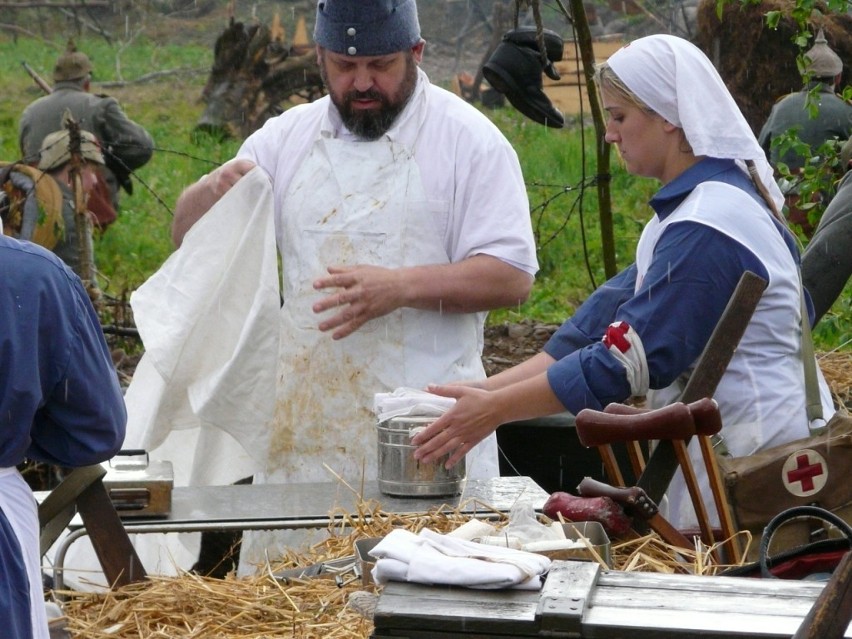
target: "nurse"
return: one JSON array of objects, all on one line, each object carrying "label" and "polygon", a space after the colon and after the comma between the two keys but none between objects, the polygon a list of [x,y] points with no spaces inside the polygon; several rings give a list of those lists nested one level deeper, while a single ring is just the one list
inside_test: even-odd
[{"label": "nurse", "polygon": [[[811,313],[810,297],[802,290],[797,245],[777,212],[784,203],[764,154],[741,112],[705,54],[687,40],[665,34],[639,38],[618,51],[596,70],[596,79],[607,114],[606,142],[616,145],[629,173],[658,181],[661,187],[649,203],[654,213],[640,237],[633,264],[596,290],[535,357],[482,382],[430,386],[429,391],[458,399],[453,408],[415,438],[416,457],[427,463],[449,453],[451,465],[503,423],[567,411],[576,414],[585,407],[601,411],[608,403],[640,398],[653,408],[676,401],[743,273],[749,269],[769,283],[715,394],[723,420],[722,434],[733,457],[746,455],[808,435],[801,333],[802,316],[801,295],[805,295]],[[678,528],[692,528],[697,522],[679,476],[669,489],[667,518]],[[820,376],[823,412],[827,419],[834,411],[826,383]],[[712,502],[706,477],[701,477],[706,503]]]}]

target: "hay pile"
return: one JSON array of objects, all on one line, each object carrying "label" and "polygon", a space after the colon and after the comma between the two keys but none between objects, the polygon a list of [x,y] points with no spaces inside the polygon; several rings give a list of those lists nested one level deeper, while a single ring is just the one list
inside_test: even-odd
[{"label": "hay pile", "polygon": [[[371,610],[365,609],[363,593],[376,593],[376,586],[364,584],[355,574],[321,574],[315,578],[277,579],[272,574],[289,567],[301,567],[353,556],[355,542],[360,539],[383,536],[399,526],[416,532],[426,527],[445,534],[471,519],[469,515],[448,509],[437,509],[425,515],[401,516],[384,512],[375,501],[360,504],[356,515],[341,514],[342,520],[329,527],[329,538],[303,553],[290,553],[280,565],[266,567],[264,574],[247,578],[211,579],[188,574],[177,577],[151,577],[148,582],[134,584],[105,593],[58,592],[67,620],[67,628],[75,638],[96,639],[171,639],[178,637],[197,639],[263,639],[274,637],[292,637],[300,639],[367,639],[372,631]],[[718,568],[710,558],[710,548],[700,548],[694,553],[677,552],[653,534],[612,545],[613,567],[620,570],[649,572],[713,574]],[[507,517],[495,512],[495,525],[506,524]]]},{"label": "hay pile", "polygon": [[394,528],[401,527],[417,532],[425,526],[442,533],[452,530],[470,519],[456,510],[437,509],[424,516],[402,516],[382,511],[378,502],[360,503],[355,514],[335,510],[330,514],[337,521],[329,527],[327,539],[301,553],[291,552],[274,566],[266,566],[262,575],[244,578],[211,579],[188,574],[177,577],[151,577],[149,581],[130,585],[107,593],[57,592],[67,618],[67,628],[74,637],[89,639],[142,639],[186,637],[196,639],[260,639],[268,637],[290,637],[305,639],[368,638],[373,625],[361,610],[349,603],[349,596],[356,591],[376,592],[373,586],[365,586],[354,573],[340,574],[341,586],[333,573],[302,579],[276,579],[273,574],[289,568],[303,567],[353,556],[355,542],[360,539],[384,536]]},{"label": "hay pile", "polygon": [[817,355],[820,368],[823,373],[837,403],[852,413],[852,350],[839,350],[826,353],[821,353]]},{"label": "hay pile", "polygon": [[68,619],[66,628],[76,637],[91,639],[157,638],[172,639],[179,637],[206,638],[259,639],[267,637],[330,638],[368,638],[372,624],[357,612],[346,607],[347,597],[357,586],[351,585],[338,588],[332,578],[295,581],[285,586],[268,576],[246,579],[229,578],[222,580],[186,575],[172,578],[152,577],[149,582],[133,584],[105,594],[61,593],[71,597],[63,606]]}]

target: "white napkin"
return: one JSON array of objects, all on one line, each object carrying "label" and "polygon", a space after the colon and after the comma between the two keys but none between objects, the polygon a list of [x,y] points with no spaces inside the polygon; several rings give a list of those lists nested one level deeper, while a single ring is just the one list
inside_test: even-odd
[{"label": "white napkin", "polygon": [[383,538],[368,554],[378,559],[372,573],[375,582],[380,585],[392,580],[434,585],[447,585],[481,589],[502,589],[506,588],[536,590],[541,588],[541,578],[548,570],[552,562],[545,556],[519,550],[481,544],[440,534],[425,528],[418,535],[403,529],[395,529]]},{"label": "white napkin", "polygon": [[436,417],[440,416],[455,404],[455,399],[437,395],[420,390],[404,387],[400,387],[389,393],[375,393],[374,398],[374,411],[380,423],[394,417],[405,415]]}]

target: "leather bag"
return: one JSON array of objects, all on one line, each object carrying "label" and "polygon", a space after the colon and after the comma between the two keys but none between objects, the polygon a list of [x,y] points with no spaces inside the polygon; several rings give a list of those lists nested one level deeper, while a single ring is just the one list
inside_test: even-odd
[{"label": "leather bag", "polygon": [[[822,430],[808,437],[762,451],[753,455],[735,458],[720,454],[719,462],[732,512],[739,529],[751,531],[754,540],[749,549],[748,556],[753,559],[757,556],[759,542],[768,523],[781,512],[798,506],[817,506],[833,513],[847,522],[852,522],[852,483],[849,479],[849,472],[852,467],[852,416],[839,410]],[[827,527],[802,520],[787,525],[775,534],[775,545],[781,549],[789,549],[826,537]]]}]

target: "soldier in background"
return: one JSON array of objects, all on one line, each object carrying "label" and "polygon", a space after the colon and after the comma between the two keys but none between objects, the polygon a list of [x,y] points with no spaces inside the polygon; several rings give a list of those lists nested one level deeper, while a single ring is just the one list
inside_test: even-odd
[{"label": "soldier in background", "polygon": [[34,166],[37,162],[44,137],[63,128],[63,115],[68,109],[79,126],[95,135],[104,154],[105,164],[101,170],[103,178],[89,197],[90,208],[95,215],[97,225],[102,229],[114,221],[118,207],[119,188],[123,188],[128,194],[132,193],[131,172],[146,164],[152,156],[154,144],[151,136],[142,126],[129,119],[115,98],[90,93],[92,65],[87,55],[76,50],[73,41],[69,41],[68,48],[57,60],[53,74],[55,84],[51,93],[38,99],[26,107],[19,123],[19,141],[23,159]]},{"label": "soldier in background", "polygon": [[[804,54],[807,60],[806,70],[809,76],[805,85],[801,90],[784,96],[776,102],[758,137],[759,141],[774,168],[781,160],[791,169],[802,169],[805,159],[793,150],[789,150],[780,158],[778,148],[771,148],[772,141],[794,127],[799,127],[798,138],[815,149],[827,140],[836,139],[842,142],[849,138],[852,131],[852,106],[835,93],[842,76],[843,64],[839,56],[829,47],[821,29],[813,47]],[[808,93],[816,88],[819,92],[817,117],[811,118],[807,106]]]},{"label": "soldier in background", "polygon": [[[771,165],[777,170],[779,162],[784,162],[794,175],[804,167],[806,159],[793,148],[780,155],[778,146],[773,148],[772,141],[795,127],[799,140],[815,150],[828,140],[846,141],[852,132],[852,105],[835,93],[842,76],[843,64],[839,56],[829,47],[821,29],[816,38],[814,46],[806,52],[805,85],[801,90],[784,96],[776,102],[758,137],[758,141],[766,153]],[[799,196],[797,186],[793,184],[784,188],[789,220],[800,225],[809,236],[813,229],[809,222],[806,212],[798,207]],[[809,95],[816,90],[818,111],[815,117],[811,117],[808,103],[814,100]]]},{"label": "soldier in background", "polygon": [[[81,277],[84,283],[96,288],[91,213],[85,209],[80,212],[91,217],[87,220],[78,220],[77,204],[74,191],[72,169],[71,136],[68,130],[54,131],[44,138],[38,164],[38,169],[50,175],[57,183],[62,193],[62,215],[64,227],[64,233],[52,250]],[[95,189],[104,165],[104,157],[94,135],[87,131],[80,131],[80,162],[78,168],[83,193],[90,193]]]}]

